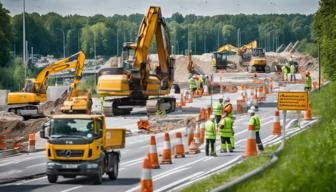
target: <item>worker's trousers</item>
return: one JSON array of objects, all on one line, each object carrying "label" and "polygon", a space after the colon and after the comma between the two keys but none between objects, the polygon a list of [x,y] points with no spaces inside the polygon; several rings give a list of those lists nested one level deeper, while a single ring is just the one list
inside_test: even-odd
[{"label": "worker's trousers", "polygon": [[290,74],[290,81],[295,81],[296,79],[295,74]]},{"label": "worker's trousers", "polygon": [[261,140],[259,131],[256,131],[256,143],[258,147],[259,150],[262,151],[264,150],[264,148]]},{"label": "worker's trousers", "polygon": [[209,153],[209,147],[210,149],[210,155],[215,154],[215,141],[217,140],[213,139],[206,139],[205,152],[208,157]]},{"label": "worker's trousers", "polygon": [[221,151],[226,151],[228,147],[228,149],[231,153],[232,151],[231,137],[225,137],[221,136],[220,139],[221,137]]}]

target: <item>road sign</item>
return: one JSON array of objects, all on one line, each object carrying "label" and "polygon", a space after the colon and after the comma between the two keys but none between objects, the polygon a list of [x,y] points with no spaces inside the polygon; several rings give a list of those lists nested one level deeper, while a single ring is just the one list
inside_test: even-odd
[{"label": "road sign", "polygon": [[306,92],[278,92],[278,110],[300,110],[304,111],[307,110],[308,106],[308,93]]}]

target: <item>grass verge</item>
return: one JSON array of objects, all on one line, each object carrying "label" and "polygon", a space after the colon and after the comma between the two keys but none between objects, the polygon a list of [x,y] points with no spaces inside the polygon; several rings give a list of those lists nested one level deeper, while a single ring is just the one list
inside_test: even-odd
[{"label": "grass verge", "polygon": [[235,179],[248,172],[264,164],[270,160],[270,155],[278,148],[278,144],[273,146],[265,148],[264,152],[260,155],[256,157],[251,157],[247,159],[241,163],[235,165],[228,170],[211,176],[205,180],[202,181],[186,188],[181,191],[184,192],[201,192],[208,191],[219,186],[224,184],[225,183]]},{"label": "grass verge", "polygon": [[[322,117],[320,122],[311,128],[298,135],[295,136],[286,142],[284,150],[279,155],[279,161],[264,172],[229,190],[230,191],[248,192],[253,191],[263,192],[302,191],[336,191],[336,100],[336,83],[332,82],[327,86],[321,89],[321,93],[315,92],[309,96],[313,106],[313,115]],[[249,159],[221,174],[212,176],[208,179],[183,190],[184,191],[207,191],[225,183],[237,177],[237,173],[241,175],[252,170],[264,162],[257,157],[256,159]]]}]

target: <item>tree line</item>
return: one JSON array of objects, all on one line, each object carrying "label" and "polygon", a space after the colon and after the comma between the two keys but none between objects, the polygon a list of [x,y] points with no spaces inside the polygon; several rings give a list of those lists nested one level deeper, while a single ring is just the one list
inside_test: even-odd
[{"label": "tree line", "polygon": [[[297,40],[302,40],[301,48],[305,51],[310,53],[316,56],[316,50],[312,41],[312,25],[313,15],[289,14],[246,15],[244,14],[232,15],[198,16],[194,14],[183,15],[179,13],[175,13],[170,17],[166,18],[170,34],[170,39],[174,54],[185,54],[187,49],[192,49],[193,54],[200,54],[208,52],[212,52],[224,44],[229,43],[237,46],[245,44],[253,40],[258,40],[258,47],[262,47],[269,51],[273,51],[282,44],[286,45]],[[66,55],[70,55],[82,49],[88,58],[93,58],[96,49],[96,54],[108,57],[117,55],[121,55],[123,42],[136,41],[139,26],[144,16],[143,14],[138,14],[105,16],[99,14],[92,16],[68,15],[64,16],[51,12],[46,14],[30,13],[25,14],[27,45],[29,54],[53,55],[56,57],[63,57],[63,38],[65,38],[65,48]],[[11,17],[8,11],[0,4],[0,67],[9,67],[15,63],[14,57],[22,57],[22,13]],[[150,50],[155,53],[155,47]]]}]

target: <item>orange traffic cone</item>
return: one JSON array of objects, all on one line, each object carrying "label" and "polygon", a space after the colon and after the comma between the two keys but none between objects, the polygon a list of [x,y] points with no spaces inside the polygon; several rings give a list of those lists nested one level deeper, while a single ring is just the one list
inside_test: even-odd
[{"label": "orange traffic cone", "polygon": [[243,107],[244,103],[244,101],[242,97],[239,97],[236,102],[237,102],[237,113],[243,113],[244,111]]},{"label": "orange traffic cone", "polygon": [[0,136],[0,150],[2,150],[6,149],[5,138],[6,140],[5,136],[1,135]]},{"label": "orange traffic cone", "polygon": [[176,139],[176,143],[174,144],[175,158],[180,157],[184,158],[185,157],[184,146],[182,142],[182,133],[180,132],[176,132],[175,135]]},{"label": "orange traffic cone", "polygon": [[256,156],[257,154],[256,138],[256,134],[255,131],[256,129],[255,125],[249,125],[248,128],[248,137],[246,142],[246,146],[244,154],[245,157],[252,156]]},{"label": "orange traffic cone", "polygon": [[311,104],[310,102],[309,102],[307,111],[304,111],[304,120],[312,120]]},{"label": "orange traffic cone", "polygon": [[192,127],[189,127],[188,130],[188,137],[187,135],[188,139],[188,147],[190,145],[192,141],[194,136],[194,132]]},{"label": "orange traffic cone", "polygon": [[204,143],[205,133],[205,123],[201,122],[203,123],[200,123],[200,144],[203,144]]},{"label": "orange traffic cone", "polygon": [[193,101],[193,99],[191,95],[188,100],[188,103],[192,103]]},{"label": "orange traffic cone", "polygon": [[35,150],[35,142],[36,144],[35,134],[33,133],[31,134],[29,134],[29,140],[28,151],[30,152],[34,152]]},{"label": "orange traffic cone", "polygon": [[172,153],[171,150],[170,137],[168,132],[165,132],[164,137],[164,145],[162,155],[161,164],[172,164],[172,160],[171,157]]},{"label": "orange traffic cone", "polygon": [[151,168],[151,164],[149,155],[147,155],[144,160],[143,165],[142,174],[140,184],[140,192],[152,192],[153,190],[152,173]]},{"label": "orange traffic cone", "polygon": [[156,140],[155,135],[151,135],[150,140],[150,146],[149,155],[151,164],[151,168],[153,169],[157,169],[160,168],[158,156],[157,151]]},{"label": "orange traffic cone", "polygon": [[253,105],[257,106],[258,105],[258,101],[257,90],[253,95],[253,100],[252,101]]},{"label": "orange traffic cone", "polygon": [[279,135],[277,136],[281,135],[281,128],[280,119],[280,115],[279,111],[275,111],[275,115],[273,125],[273,129],[272,131],[273,135]]},{"label": "orange traffic cone", "polygon": [[273,92],[273,84],[272,80],[269,84],[269,93],[272,94]]},{"label": "orange traffic cone", "polygon": [[208,86],[206,86],[205,85],[204,90],[203,96],[209,96]]},{"label": "orange traffic cone", "polygon": [[195,132],[193,141],[191,143],[189,147],[189,154],[195,154],[200,153],[199,144],[200,146],[200,133],[198,124],[196,124]]}]

